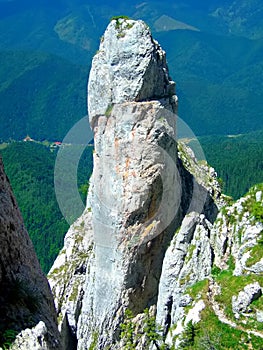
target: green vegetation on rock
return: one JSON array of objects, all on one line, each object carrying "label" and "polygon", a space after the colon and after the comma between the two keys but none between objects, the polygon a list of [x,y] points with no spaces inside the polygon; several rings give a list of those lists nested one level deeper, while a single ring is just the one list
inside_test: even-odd
[{"label": "green vegetation on rock", "polygon": [[0,335],[0,348],[1,346],[3,350],[9,350],[16,337],[18,333],[18,332],[12,329],[8,329],[4,331],[3,334]]},{"label": "green vegetation on rock", "polygon": [[[263,344],[262,339],[255,335],[249,333],[250,330],[262,330],[262,324],[256,321],[255,310],[262,310],[263,297],[251,304],[252,313],[250,318],[246,318],[242,317],[238,320],[233,317],[231,302],[233,295],[237,295],[246,285],[257,280],[262,285],[262,277],[259,281],[257,276],[233,276],[231,269],[216,273],[217,277],[214,277],[214,282],[218,283],[221,288],[220,294],[216,295],[216,301],[230,322],[235,322],[238,326],[232,327],[228,324],[221,322],[213,310],[211,301],[209,297],[209,280],[207,279],[196,283],[190,287],[186,291],[194,300],[201,299],[205,302],[206,307],[201,311],[201,321],[194,325],[189,325],[181,336],[183,339],[182,346],[186,340],[188,345],[187,349],[194,350],[214,349],[219,350],[230,350],[261,349]],[[186,310],[190,311],[189,305]],[[254,312],[254,318],[252,316]]]}]

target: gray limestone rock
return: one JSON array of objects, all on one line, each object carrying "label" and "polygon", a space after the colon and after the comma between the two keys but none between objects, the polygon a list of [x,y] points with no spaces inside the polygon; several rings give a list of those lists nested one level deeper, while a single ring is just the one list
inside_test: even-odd
[{"label": "gray limestone rock", "polygon": [[59,324],[59,329],[61,333],[62,343],[63,350],[70,350],[76,346],[77,340],[77,327],[79,316],[81,312],[84,289],[85,277],[92,267],[94,254],[93,249],[94,245],[92,225],[92,213],[88,207],[78,220],[71,226],[64,239],[64,246],[54,263],[48,275],[49,282],[53,293]]},{"label": "gray limestone rock", "polygon": [[78,326],[78,348],[87,349],[92,341],[92,332],[98,330],[100,347],[104,347],[113,343],[118,339],[119,326],[122,321],[125,309],[129,308],[136,314],[143,312],[144,308],[156,300],[158,291],[158,280],[161,270],[162,255],[171,236],[174,223],[179,209],[181,197],[181,184],[177,164],[177,150],[175,137],[176,111],[174,88],[174,83],[170,80],[164,52],[152,38],[148,28],[142,21],[134,21],[119,19],[111,22],[106,30],[99,51],[93,59],[88,86],[88,100],[90,123],[94,130],[94,140],[95,144],[93,177],[90,183],[89,200],[92,209],[95,250],[93,277],[87,275],[83,304]]},{"label": "gray limestone rock", "polygon": [[57,329],[55,309],[51,292],[46,278],[41,269],[38,261],[31,241],[26,230],[16,201],[13,194],[7,177],[4,171],[2,160],[0,160],[0,253],[0,333],[10,329],[20,332],[22,330],[36,326],[40,322],[45,323],[47,331],[50,335],[46,345],[53,349],[59,349],[59,334]]},{"label": "gray limestone rock", "polygon": [[263,311],[259,311],[259,309],[256,313],[256,317],[258,322],[263,323]]},{"label": "gray limestone rock", "polygon": [[176,108],[176,98],[174,94],[175,84],[169,77],[165,54],[159,45],[152,37],[148,27],[144,22],[125,19],[118,19],[111,21],[102,38],[99,50],[93,59],[88,86],[88,107],[90,123],[94,127],[96,116],[107,115],[112,107],[112,105],[131,101],[145,101],[155,99],[159,100],[163,98],[169,99]]},{"label": "gray limestone rock", "polygon": [[247,266],[247,271],[250,271],[256,274],[261,275],[263,272],[263,257],[260,261],[254,264],[250,267],[248,268]]},{"label": "gray limestone rock", "polygon": [[[188,304],[191,300],[184,293],[187,287],[192,285],[196,282],[205,278],[209,277],[211,271],[212,259],[212,247],[209,238],[209,232],[208,227],[210,224],[204,219],[202,213],[200,221],[200,214],[192,212],[185,216],[180,229],[173,239],[165,254],[162,271],[159,284],[159,294],[157,306],[157,314],[156,318],[157,324],[163,325],[164,330],[170,317],[170,324],[177,324],[183,318],[186,299]],[[171,299],[169,318],[167,318],[167,303]]]},{"label": "gray limestone rock", "polygon": [[232,299],[232,307],[234,314],[238,314],[246,312],[249,306],[253,301],[258,299],[262,294],[262,289],[258,282],[256,282],[245,286],[244,290],[243,290],[239,292],[238,296],[233,296]]},{"label": "gray limestone rock", "polygon": [[179,306],[181,307],[185,307],[189,305],[190,305],[193,300],[188,294],[186,294],[182,296],[180,302]]},{"label": "gray limestone rock", "polygon": [[262,200],[262,191],[257,191],[256,194],[256,200],[257,202],[261,202]]},{"label": "gray limestone rock", "polygon": [[[95,248],[95,278],[87,280],[86,290],[92,290],[92,297],[84,297],[82,312],[80,318],[79,329],[85,329],[85,334],[80,331],[78,336],[80,348],[86,349],[87,337],[92,341],[86,330],[98,329],[100,333],[102,346],[106,346],[107,342],[114,342],[117,334],[115,333],[123,319],[124,310],[128,307],[135,313],[142,312],[150,300],[156,300],[158,288],[158,275],[160,274],[162,254],[171,234],[170,224],[174,221],[179,208],[181,193],[180,177],[176,165],[176,143],[173,138],[175,120],[173,115],[166,118],[166,111],[160,102],[155,101],[150,102],[132,102],[115,105],[110,116],[100,116],[95,132],[95,147],[93,176],[90,185],[89,199],[92,207]],[[164,117],[165,123],[159,120]]]},{"label": "gray limestone rock", "polygon": [[215,257],[215,265],[223,269],[227,269],[227,262],[230,256],[233,256],[235,265],[234,275],[239,276],[252,272],[258,274],[262,273],[263,269],[262,259],[259,261],[255,261],[253,264],[249,263],[249,258],[253,257],[252,248],[260,244],[259,243],[263,229],[263,223],[259,221],[255,220],[254,216],[248,210],[252,207],[251,203],[256,202],[256,196],[253,194],[248,194],[231,205],[225,206],[221,212],[219,213],[216,221],[211,231],[211,236]]},{"label": "gray limestone rock", "polygon": [[11,350],[46,350],[57,349],[59,345],[57,339],[54,339],[54,337],[48,330],[44,322],[40,321],[36,326],[30,329],[26,329],[21,332],[16,338],[10,349]]}]

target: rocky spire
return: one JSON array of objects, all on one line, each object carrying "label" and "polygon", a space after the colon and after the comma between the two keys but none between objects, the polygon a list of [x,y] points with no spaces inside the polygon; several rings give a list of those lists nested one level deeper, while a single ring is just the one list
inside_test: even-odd
[{"label": "rocky spire", "polygon": [[[90,188],[89,199],[93,216],[93,225],[95,244],[95,266],[94,277],[86,287],[90,294],[83,304],[80,324],[90,325],[89,329],[97,328],[101,336],[100,341],[103,346],[114,342],[119,336],[118,332],[119,325],[122,321],[125,309],[129,308],[135,313],[139,313],[156,302],[158,290],[158,280],[161,272],[162,256],[175,228],[176,216],[180,201],[181,191],[179,174],[177,170],[177,151],[175,139],[176,109],[175,83],[170,79],[164,52],[157,42],[153,40],[149,30],[144,22],[124,19],[116,19],[111,22],[105,32],[98,52],[93,59],[88,86],[88,104],[90,123],[94,130],[95,149],[93,174]],[[86,339],[87,334],[80,334],[80,344],[84,345],[81,339]]]},{"label": "rocky spire", "polygon": [[165,53],[157,42],[152,37],[148,26],[142,21],[136,21],[119,18],[110,23],[101,39],[101,42],[99,50],[93,59],[88,85],[88,107],[90,123],[93,126],[95,122],[94,117],[107,114],[114,104],[135,101],[145,101],[166,99],[168,103],[167,108],[173,108],[174,112],[176,107],[175,84],[170,78],[166,61],[166,57]]},{"label": "rocky spire", "polygon": [[[0,328],[1,342],[5,341],[4,334],[6,330],[12,330],[18,333],[27,328],[32,328],[40,323],[39,329],[43,330],[37,335],[46,339],[42,344],[44,350],[46,345],[54,349],[59,349],[58,335],[55,310],[52,295],[46,278],[41,269],[38,261],[31,241],[26,230],[15,198],[13,194],[7,177],[4,171],[2,160],[0,157],[0,266]],[[30,342],[26,344],[23,343],[23,336],[20,340],[20,345],[19,349],[26,349],[30,345],[37,349],[38,340],[32,336]]]},{"label": "rocky spire", "polygon": [[[169,76],[165,53],[151,35],[148,28],[144,22],[125,19],[116,19],[111,21],[101,41],[100,48],[93,60],[88,85],[88,104],[90,124],[94,132],[94,168],[90,184],[86,210],[82,216],[71,228],[65,238],[65,247],[58,257],[50,273],[49,278],[55,298],[60,320],[60,326],[66,350],[73,349],[70,344],[74,343],[76,349],[83,350],[93,346],[97,349],[121,349],[120,336],[120,326],[124,319],[127,308],[138,317],[146,307],[155,310],[159,301],[159,311],[163,309],[170,297],[164,283],[160,286],[164,256],[188,209],[195,212],[193,225],[188,225],[191,232],[186,234],[183,227],[180,237],[179,252],[181,247],[186,250],[191,239],[207,198],[207,191],[201,182],[196,181],[190,171],[185,168],[182,159],[178,159],[178,151],[176,139],[176,116],[177,98],[174,91],[175,85]],[[203,174],[196,164],[191,169],[212,184],[214,180]],[[209,213],[210,217],[214,217],[216,209],[208,195]],[[183,149],[179,152],[185,155],[187,165],[194,163]],[[185,254],[182,250],[178,264],[181,268],[184,264]],[[160,311],[158,318],[163,320],[166,316]],[[205,265],[202,260],[198,269],[202,270]],[[163,297],[158,294],[160,289],[164,288]],[[200,275],[195,271],[192,281]],[[191,201],[195,195],[197,200]]]},{"label": "rocky spire", "polygon": [[[88,83],[88,106],[90,123],[94,131],[94,167],[89,191],[87,208],[82,220],[91,219],[95,244],[92,253],[86,254],[82,267],[87,273],[84,282],[77,282],[78,287],[73,288],[73,284],[76,279],[75,268],[67,267],[67,281],[62,290],[66,263],[74,260],[80,271],[79,262],[75,249],[71,249],[60,255],[52,268],[49,279],[58,305],[65,305],[58,310],[62,315],[61,329],[63,334],[67,334],[65,344],[71,343],[74,337],[79,349],[87,349],[92,342],[94,333],[98,334],[98,341],[101,349],[118,340],[125,310],[129,308],[136,314],[156,303],[163,255],[178,220],[178,210],[181,198],[180,178],[177,167],[177,150],[175,136],[177,98],[175,94],[175,83],[170,79],[164,51],[152,37],[148,27],[144,22],[125,19],[116,19],[111,21],[102,38],[99,50],[93,60]],[[72,227],[66,238],[67,246],[75,246],[73,232],[77,230]],[[90,229],[84,228],[81,233],[78,227],[78,236],[91,237]],[[84,248],[81,243],[80,252]],[[79,308],[81,297],[81,311]]]}]

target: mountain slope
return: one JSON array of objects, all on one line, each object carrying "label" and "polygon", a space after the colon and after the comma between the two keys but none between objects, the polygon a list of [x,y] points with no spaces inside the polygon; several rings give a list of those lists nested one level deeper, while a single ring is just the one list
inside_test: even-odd
[{"label": "mountain slope", "polygon": [[[63,244],[64,236],[69,226],[65,219],[62,215],[58,206],[55,194],[54,183],[54,168],[57,152],[55,151],[51,152],[49,147],[33,142],[19,142],[10,144],[0,151],[5,165],[6,171],[10,179],[13,189],[21,210],[27,228],[42,268],[45,273],[48,272]],[[92,170],[92,151],[89,147],[83,154],[79,166],[79,187],[87,183]],[[85,194],[83,198],[85,202]]]},{"label": "mountain slope", "polygon": [[[180,101],[179,116],[185,120],[197,135],[220,134],[238,134],[261,129],[263,124],[261,98],[263,91],[261,79],[263,56],[263,26],[260,16],[262,12],[262,3],[257,0],[246,2],[216,0],[211,2],[195,3],[191,0],[181,1],[175,4],[165,1],[151,1],[133,5],[122,2],[111,2],[103,0],[95,4],[89,1],[33,2],[28,0],[22,3],[15,0],[0,3],[0,51],[13,50],[13,56],[2,54],[1,58],[4,81],[14,80],[13,84],[0,94],[0,101],[3,108],[0,113],[6,133],[2,132],[4,139],[12,138],[21,139],[22,130],[26,129],[44,138],[49,134],[56,139],[61,139],[68,130],[69,119],[76,120],[71,106],[76,105],[76,115],[82,117],[85,113],[86,76],[78,65],[85,65],[86,72],[103,31],[111,16],[126,14],[136,19],[143,19],[148,23],[158,39],[167,52],[171,75],[177,82]],[[24,69],[23,60],[33,65],[24,75],[15,77],[10,66]],[[29,56],[41,51],[46,59],[40,58],[39,68]],[[51,113],[64,116],[54,125]],[[34,83],[38,78],[41,85],[36,91]],[[47,55],[55,55],[67,60],[67,62],[52,56]],[[48,78],[52,83],[47,86]]]},{"label": "mountain slope", "polygon": [[210,165],[214,167],[217,172],[219,177],[223,180],[223,193],[231,196],[236,199],[237,199],[247,193],[250,187],[263,181],[263,162],[262,158],[263,140],[263,131],[259,131],[253,133],[241,135],[204,137],[198,139],[201,145],[205,155],[206,159]]},{"label": "mountain slope", "polygon": [[55,56],[40,53],[15,51],[1,52],[0,55],[2,64],[0,70],[2,78],[0,89],[0,120],[2,127],[0,133],[0,139],[5,140],[12,139],[21,140],[28,134],[35,139],[42,140],[46,139],[53,140],[62,140],[74,123],[86,115],[86,71],[81,67],[72,64]]},{"label": "mountain slope", "polygon": [[180,101],[178,114],[193,130],[197,135],[220,134],[232,134],[244,133],[261,129],[263,124],[261,98],[263,91],[263,86],[260,77],[262,75],[263,49],[262,41],[252,41],[241,38],[227,38],[220,36],[190,31],[176,31],[167,33],[159,33],[155,35],[165,48],[171,69],[171,73],[176,79]]},{"label": "mountain slope", "polygon": [[44,146],[28,143],[13,143],[1,152],[2,154],[7,173],[10,178],[13,189],[16,196],[30,236],[32,240],[42,268],[47,273],[58,252],[62,245],[64,235],[68,228],[68,225],[62,216],[57,205],[53,186],[53,177],[55,154],[50,153],[49,149]]},{"label": "mountain slope", "polygon": [[60,348],[56,316],[53,299],[48,282],[41,269],[38,261],[31,241],[25,228],[22,217],[3,167],[2,159],[0,157],[0,231],[1,241],[0,254],[1,258],[0,271],[0,310],[1,314],[0,325],[0,347],[4,349],[9,348],[16,335],[22,330],[35,327],[37,335],[32,332],[31,336],[35,336],[34,348],[37,349],[36,345],[42,343],[42,349],[48,347],[59,350]]}]

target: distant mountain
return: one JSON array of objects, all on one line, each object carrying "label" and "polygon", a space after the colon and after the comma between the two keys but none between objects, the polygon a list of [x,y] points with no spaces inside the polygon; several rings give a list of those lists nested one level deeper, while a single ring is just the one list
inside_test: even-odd
[{"label": "distant mountain", "polygon": [[225,1],[225,4],[223,4],[219,1],[216,9],[210,13],[221,25],[228,29],[229,33],[240,36],[243,36],[252,39],[262,39],[263,35],[263,15],[262,0],[242,0],[240,1]]},{"label": "distant mountain", "polygon": [[222,134],[235,134],[244,133],[263,128],[263,108],[262,104],[263,84],[261,77],[263,73],[263,40],[251,40],[243,38],[226,37],[195,31],[172,31],[160,33],[155,35],[162,44],[166,51],[171,73],[177,84],[177,92],[179,96],[179,116],[186,121],[197,135]]},{"label": "distant mountain", "polygon": [[4,3],[0,3],[0,50],[10,50],[37,51],[56,55],[66,59],[75,64],[89,64],[93,55],[98,47],[100,37],[111,16],[115,14],[114,6],[110,8],[89,2],[56,1],[56,2],[47,1],[33,2],[28,0],[21,2],[14,1],[9,4]]},{"label": "distant mountain", "polygon": [[166,1],[151,1],[134,4],[104,0],[95,3],[87,0],[32,1],[2,1],[0,3],[0,45],[1,59],[0,120],[3,126],[0,133],[0,139],[20,139],[28,133],[36,138],[62,139],[71,126],[86,113],[86,82],[91,60],[99,46],[100,37],[112,16],[124,14],[136,19],[143,19],[151,28],[154,35],[166,50],[171,75],[176,82],[180,102],[179,107],[179,114],[189,125],[197,135],[245,133],[263,128],[263,118],[261,98],[263,91],[262,75],[263,71],[263,3],[258,0],[241,1],[217,0],[199,2],[188,0],[173,3]]},{"label": "distant mountain", "polygon": [[0,86],[0,121],[1,125],[0,136],[0,140],[6,140],[10,138],[16,140],[21,140],[28,134],[35,139],[40,140],[62,140],[70,128],[87,113],[86,104],[86,91],[87,67],[82,68],[56,56],[43,53],[18,51],[0,51],[0,58],[1,63],[0,68],[1,81]]}]

